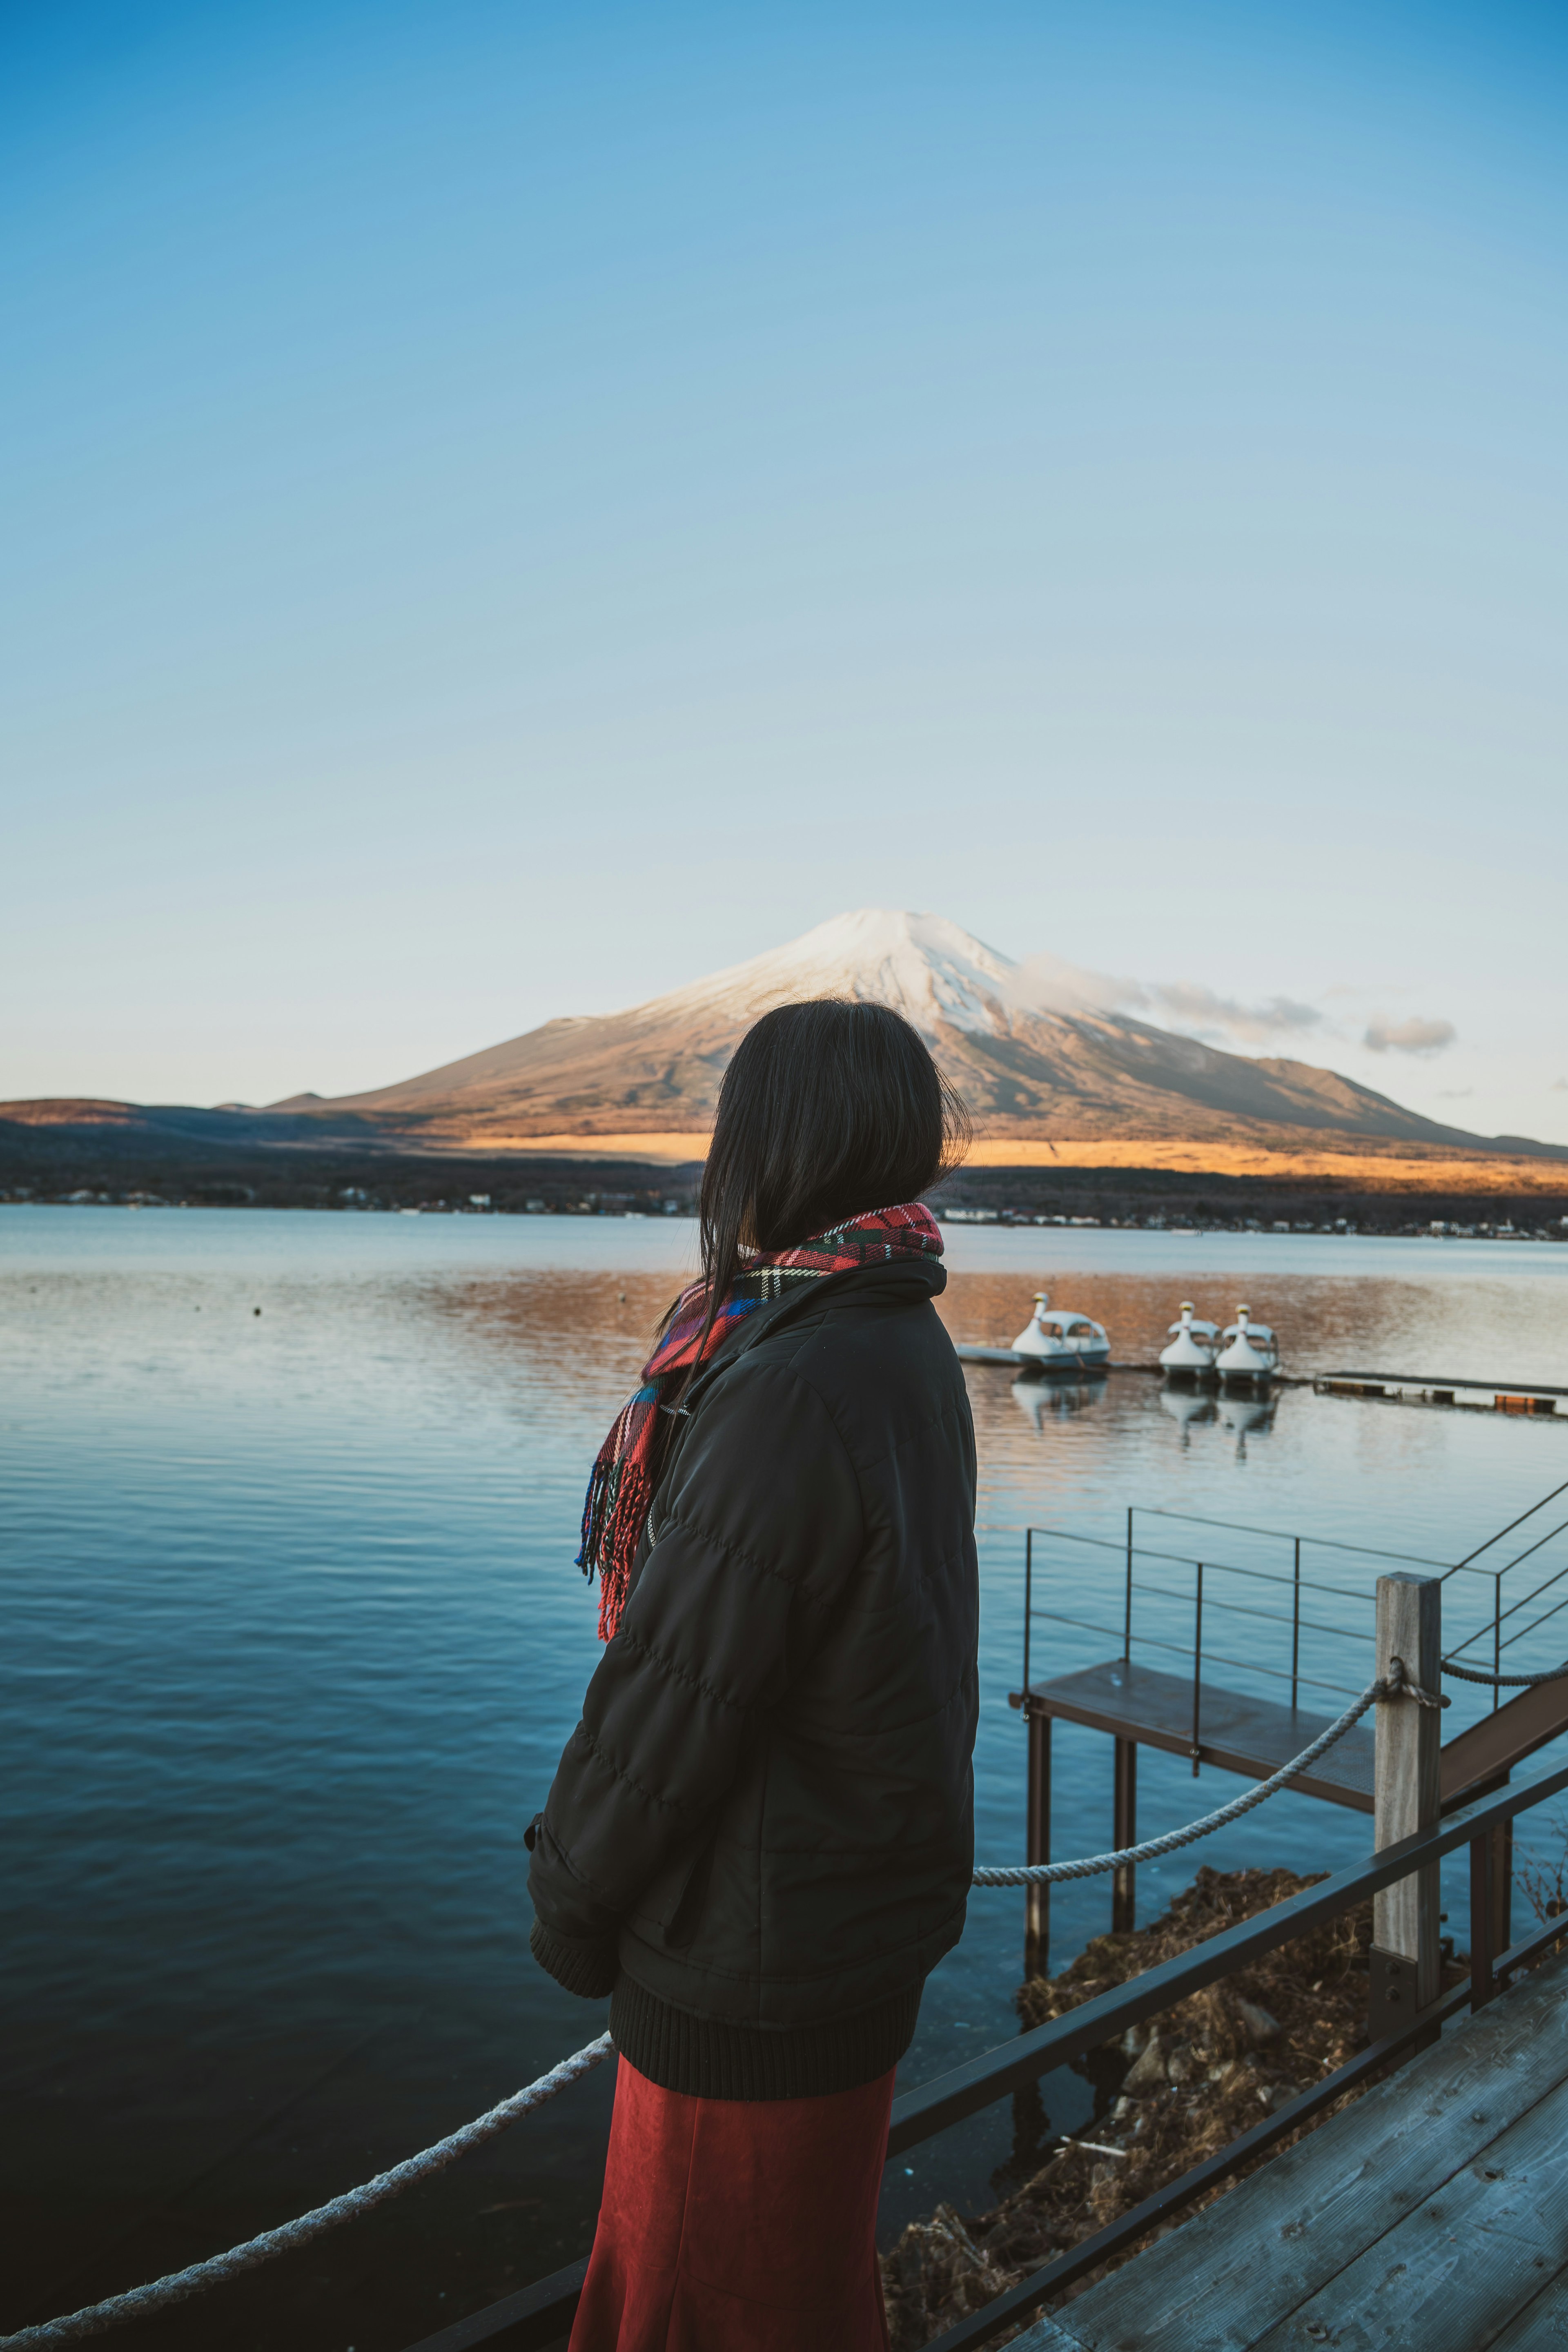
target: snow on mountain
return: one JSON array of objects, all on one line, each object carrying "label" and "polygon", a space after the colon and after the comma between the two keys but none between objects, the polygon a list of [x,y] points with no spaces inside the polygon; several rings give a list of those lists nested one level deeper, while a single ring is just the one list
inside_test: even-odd
[{"label": "snow on mountain", "polygon": [[885,1003],[898,1010],[932,1043],[942,1023],[973,1034],[995,1034],[1006,1025],[1006,1006],[1018,986],[1020,967],[939,914],[863,908],[831,919],[780,949],[770,950],[634,1009],[632,1016],[677,1017],[723,1011],[751,1020],[775,1003],[827,994]]},{"label": "snow on mountain", "polygon": [[795,940],[633,1009],[632,1017],[724,1009],[752,1019],[773,1004],[810,996],[832,995],[889,1003],[934,1043],[942,1024],[974,1034],[1004,1034],[1018,1013],[1109,1012],[1146,1000],[1137,983],[1093,972],[1045,951],[1019,961],[990,947],[945,917],[923,911],[865,908],[831,919]]},{"label": "snow on mountain", "polygon": [[[1126,1009],[1148,1001],[1137,987],[1042,955],[1017,962],[935,913],[864,908],[832,919],[792,942],[614,1015],[552,1020],[524,1034],[391,1087],[321,1105],[323,1118],[351,1113],[404,1135],[496,1149],[536,1138],[700,1133],[710,1125],[723,1071],[744,1030],[771,1005],[807,996],[836,994],[897,1007],[926,1037],[984,1134],[993,1136],[1299,1140],[1301,1131],[1477,1148],[1480,1139],[1437,1125],[1332,1072],[1293,1060],[1245,1058],[1156,1026]],[[281,1108],[315,1112],[304,1097]]]}]

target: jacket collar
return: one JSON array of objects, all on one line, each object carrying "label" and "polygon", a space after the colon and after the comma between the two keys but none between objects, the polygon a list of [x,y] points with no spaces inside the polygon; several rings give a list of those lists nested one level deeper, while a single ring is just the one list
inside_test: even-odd
[{"label": "jacket collar", "polygon": [[676,1410],[682,1416],[693,1408],[712,1380],[756,1345],[785,1325],[824,1311],[848,1310],[901,1297],[907,1301],[936,1297],[947,1286],[946,1267],[934,1258],[905,1258],[881,1264],[853,1267],[822,1276],[748,1315],[704,1367]]}]

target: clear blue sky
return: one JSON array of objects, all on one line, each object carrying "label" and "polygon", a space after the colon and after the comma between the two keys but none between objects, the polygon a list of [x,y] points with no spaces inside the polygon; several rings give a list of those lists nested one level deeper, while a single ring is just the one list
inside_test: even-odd
[{"label": "clear blue sky", "polygon": [[[381,1084],[533,1024],[651,995],[860,903],[932,906],[1016,956],[1040,950],[1191,993],[1159,1001],[1234,1043],[1327,1061],[1461,1124],[1568,1139],[1563,991],[1568,865],[1568,12],[1513,5],[121,5],[16,0],[0,14],[0,1091],[208,1100]],[[1237,1021],[1279,996],[1297,1017]]]}]

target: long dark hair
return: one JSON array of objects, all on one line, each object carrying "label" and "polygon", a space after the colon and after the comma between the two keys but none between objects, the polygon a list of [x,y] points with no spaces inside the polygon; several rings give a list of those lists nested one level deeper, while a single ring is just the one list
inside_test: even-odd
[{"label": "long dark hair", "polygon": [[701,1265],[708,1295],[703,1339],[749,1252],[787,1249],[868,1211],[914,1201],[959,1163],[970,1143],[969,1116],[911,1024],[885,1004],[820,997],[778,1006],[762,1016],[742,1040],[723,1077],[700,1197]]}]

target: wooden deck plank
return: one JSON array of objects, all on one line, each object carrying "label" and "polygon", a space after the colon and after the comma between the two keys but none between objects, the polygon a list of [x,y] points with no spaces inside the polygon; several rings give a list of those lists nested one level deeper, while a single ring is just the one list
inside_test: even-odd
[{"label": "wooden deck plank", "polygon": [[1568,2263],[1568,2091],[1561,2083],[1416,2209],[1410,2212],[1318,2293],[1253,2340],[1254,2352],[1301,2352],[1321,2343],[1348,2347],[1419,2347],[1419,2352],[1482,2352]]},{"label": "wooden deck plank", "polygon": [[1227,2194],[1075,2301],[1058,2319],[1089,2352],[1245,2352],[1268,2326],[1310,2298],[1568,2078],[1568,1957],[1547,1965]]},{"label": "wooden deck plank", "polygon": [[[1119,1658],[1090,1668],[1031,1685],[1031,1698],[1047,1713],[1184,1756],[1190,1755],[1193,1720],[1193,1680]],[[1309,1745],[1335,1717],[1235,1693],[1204,1680],[1199,1717],[1201,1759],[1253,1779],[1266,1778]],[[1329,1754],[1295,1783],[1305,1792],[1369,1813],[1373,1810],[1373,1734],[1365,1723],[1355,1725]]]},{"label": "wooden deck plank", "polygon": [[1042,2317],[1021,2336],[1012,2339],[1012,2352],[1083,2352],[1079,2340],[1068,2333],[1061,2322]]},{"label": "wooden deck plank", "polygon": [[1548,2284],[1495,2340],[1489,2352],[1562,2352],[1568,2344],[1568,2296],[1564,2295],[1560,2285]]}]

